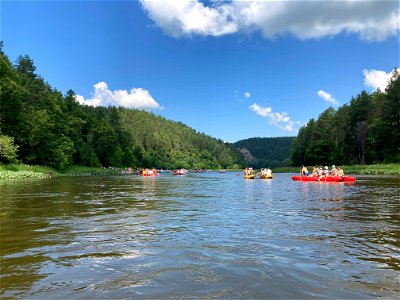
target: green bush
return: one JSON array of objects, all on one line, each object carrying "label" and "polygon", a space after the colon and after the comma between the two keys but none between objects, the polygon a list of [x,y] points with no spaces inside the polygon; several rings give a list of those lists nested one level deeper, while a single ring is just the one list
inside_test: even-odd
[{"label": "green bush", "polygon": [[3,163],[10,163],[17,162],[17,156],[18,146],[14,144],[14,139],[15,138],[0,134],[0,162]]}]

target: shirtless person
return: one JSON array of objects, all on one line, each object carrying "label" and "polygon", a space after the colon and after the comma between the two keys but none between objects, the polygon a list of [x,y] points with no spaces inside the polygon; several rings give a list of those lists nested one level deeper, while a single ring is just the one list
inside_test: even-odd
[{"label": "shirtless person", "polygon": [[309,173],[307,168],[303,165],[301,170],[300,171],[300,176],[309,176]]}]

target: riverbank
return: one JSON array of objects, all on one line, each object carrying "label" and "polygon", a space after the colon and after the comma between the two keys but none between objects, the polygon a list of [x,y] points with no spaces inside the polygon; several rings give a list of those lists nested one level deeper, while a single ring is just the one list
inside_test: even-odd
[{"label": "riverbank", "polygon": [[45,166],[30,165],[20,164],[0,164],[0,179],[7,179],[30,178],[49,178],[59,176],[66,176],[89,175],[116,175],[122,172],[118,169],[109,169],[97,167],[72,166],[62,171],[53,169],[53,168]]},{"label": "riverbank", "polygon": [[[368,175],[400,175],[400,164],[375,164],[373,165],[362,165],[344,166],[340,166],[345,172],[345,174]],[[281,168],[277,168],[273,169],[273,172],[278,173],[299,173],[301,167],[283,167]],[[307,166],[308,170],[311,172],[313,166]]]}]

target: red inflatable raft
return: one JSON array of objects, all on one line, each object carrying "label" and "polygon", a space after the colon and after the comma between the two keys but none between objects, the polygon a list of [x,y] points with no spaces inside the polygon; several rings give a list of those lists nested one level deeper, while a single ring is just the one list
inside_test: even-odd
[{"label": "red inflatable raft", "polygon": [[[322,182],[353,182],[357,179],[355,177],[349,176],[342,176],[344,177],[336,176],[331,176],[329,177],[323,177],[319,180]],[[318,177],[316,176],[293,176],[291,177],[293,180],[306,181],[318,181]]]}]

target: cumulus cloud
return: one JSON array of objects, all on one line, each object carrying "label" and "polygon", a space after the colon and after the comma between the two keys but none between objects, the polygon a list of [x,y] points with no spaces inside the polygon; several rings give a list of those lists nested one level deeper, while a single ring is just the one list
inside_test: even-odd
[{"label": "cumulus cloud", "polygon": [[373,90],[377,90],[378,88],[383,92],[384,92],[388,83],[389,79],[393,76],[394,70],[390,71],[392,72],[386,73],[385,71],[375,70],[376,69],[368,70],[364,69],[363,71],[364,79],[364,85],[373,89]]},{"label": "cumulus cloud", "polygon": [[338,100],[337,100],[330,94],[322,90],[319,90],[317,94],[318,94],[318,96],[322,98],[322,99],[328,103],[332,104],[333,105],[338,106],[339,104]]},{"label": "cumulus cloud", "polygon": [[232,7],[229,5],[222,4],[214,7],[208,7],[199,1],[195,0],[147,1],[143,0],[141,2],[143,7],[148,13],[149,17],[161,28],[167,33],[172,36],[177,37],[194,34],[216,36],[232,33],[237,31],[237,25],[229,20]]},{"label": "cumulus cloud", "polygon": [[290,118],[287,114],[286,112],[276,113],[272,112],[272,108],[270,107],[263,107],[255,103],[248,108],[253,111],[260,116],[267,119],[268,120],[268,124],[275,126],[283,130],[283,131],[292,132],[297,131],[298,129],[296,125],[300,125],[300,122],[290,120]]},{"label": "cumulus cloud", "polygon": [[244,93],[243,96],[245,99],[249,99],[251,97],[251,93],[247,91],[247,92]]},{"label": "cumulus cloud", "polygon": [[314,1],[310,0],[296,1],[279,1],[275,0],[263,1],[212,1],[208,7],[198,0],[168,0],[163,1],[141,0],[142,7],[155,24],[171,36],[178,38],[184,36],[200,35],[205,36],[218,36],[235,33],[246,33],[260,30],[265,38],[273,38],[280,35],[290,35],[302,40],[336,35],[340,33],[350,33],[357,34],[362,39],[373,41],[381,41],[391,36],[399,34],[399,1],[382,1],[378,0],[366,1],[347,0],[339,1]]},{"label": "cumulus cloud", "polygon": [[147,90],[140,88],[134,88],[129,91],[125,90],[117,90],[113,91],[109,89],[107,84],[104,82],[99,82],[93,86],[94,88],[94,92],[92,98],[86,100],[82,95],[77,95],[76,98],[79,103],[83,105],[95,106],[113,106],[140,109],[161,109],[162,107],[158,104]]}]

